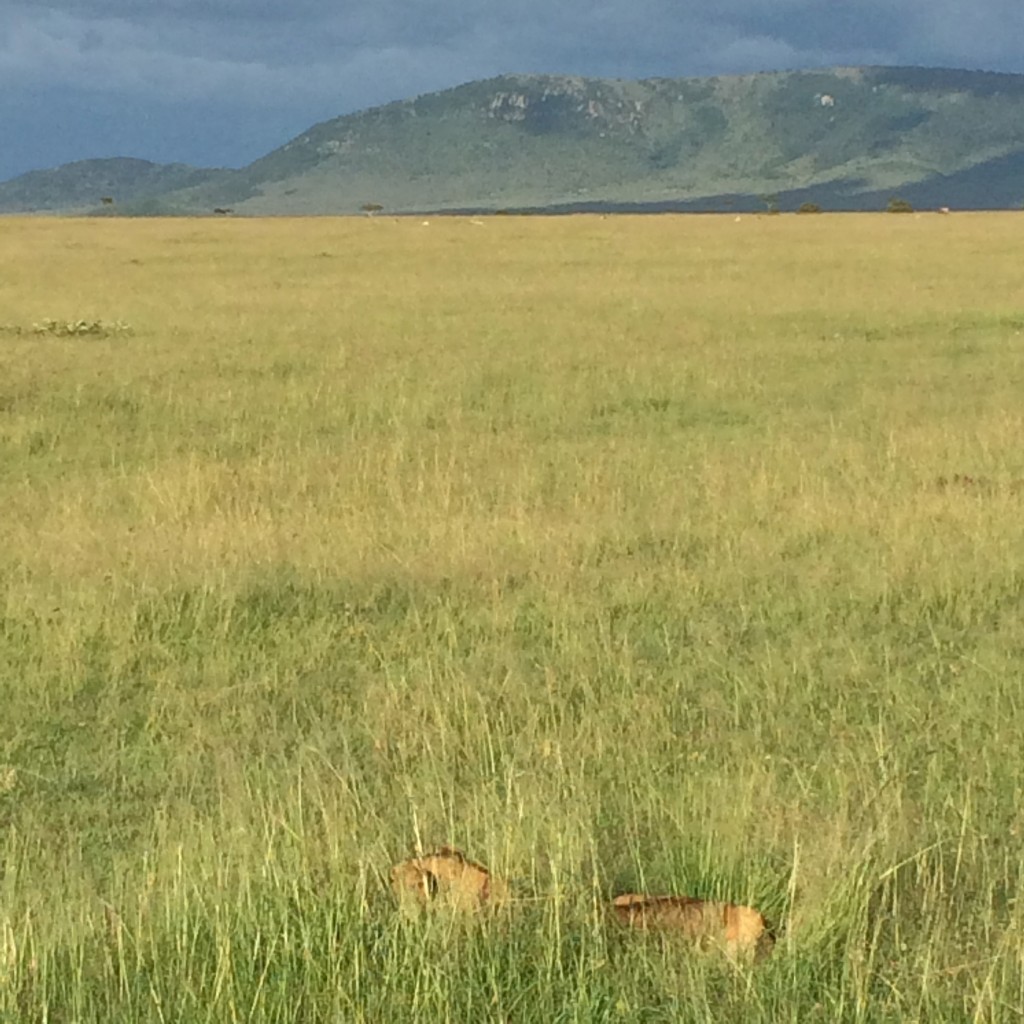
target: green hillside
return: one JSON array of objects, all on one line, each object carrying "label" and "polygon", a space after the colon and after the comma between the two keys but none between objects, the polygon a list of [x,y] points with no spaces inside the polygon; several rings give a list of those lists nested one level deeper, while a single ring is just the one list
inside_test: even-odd
[{"label": "green hillside", "polygon": [[192,167],[184,164],[162,165],[139,159],[119,157],[78,161],[47,170],[32,171],[0,184],[0,213],[12,213],[42,211],[66,212],[70,210],[110,206],[112,210],[125,201],[137,204],[152,196],[198,185],[226,172]]},{"label": "green hillside", "polygon": [[619,81],[543,76],[503,76],[324,122],[242,170],[173,198],[185,208],[229,204],[248,213],[352,212],[368,201],[393,211],[671,203],[706,204],[717,197],[795,193],[835,207],[878,206],[893,191],[935,186],[939,204],[965,206],[1008,205],[1024,201],[1024,76],[921,69],[859,68],[704,79]]},{"label": "green hillside", "polygon": [[767,201],[788,209],[811,199],[830,209],[879,209],[895,191],[919,204],[977,208],[1019,206],[1024,200],[1024,75],[913,68],[840,68],[699,79],[608,80],[532,75],[501,76],[323,122],[246,167],[230,172],[194,172],[196,179],[145,191],[145,199],[119,207],[120,212],[207,213],[218,207],[249,214],[353,213],[370,202],[388,211],[619,208],[764,208]]}]

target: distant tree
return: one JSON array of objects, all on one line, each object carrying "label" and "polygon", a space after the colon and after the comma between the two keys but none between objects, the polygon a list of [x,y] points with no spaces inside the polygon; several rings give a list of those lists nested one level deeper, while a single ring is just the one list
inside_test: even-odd
[{"label": "distant tree", "polygon": [[886,210],[890,213],[914,213],[914,208],[910,202],[897,196],[890,197]]},{"label": "distant tree", "polygon": [[822,207],[816,202],[807,201],[801,204],[796,211],[799,214],[817,214],[822,212]]},{"label": "distant tree", "polygon": [[221,215],[228,215],[234,212],[232,208],[217,207],[212,211],[216,214]]},{"label": "distant tree", "polygon": [[102,196],[101,201],[102,205],[106,206],[113,205],[114,201],[113,197],[107,196]]},{"label": "distant tree", "polygon": [[758,197],[766,205],[766,211],[770,214],[777,214],[780,212],[779,203],[779,196],[776,194],[763,194]]},{"label": "distant tree", "polygon": [[383,205],[375,202],[368,202],[361,205],[361,210],[368,216],[372,216],[384,209]]}]

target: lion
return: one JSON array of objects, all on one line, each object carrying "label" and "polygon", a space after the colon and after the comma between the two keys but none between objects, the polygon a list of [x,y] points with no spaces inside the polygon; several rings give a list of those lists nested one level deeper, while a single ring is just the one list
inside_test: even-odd
[{"label": "lion", "polygon": [[724,902],[708,901],[686,896],[657,896],[629,893],[614,897],[612,905],[614,915],[624,926],[679,935],[700,949],[720,947],[732,958],[763,959],[771,953],[775,943],[775,937],[762,914],[754,908]]},{"label": "lion", "polygon": [[404,861],[394,866],[391,871],[391,884],[403,909],[414,911],[427,907],[446,906],[462,911],[476,912],[487,907],[493,908],[504,904],[508,898],[507,886],[502,880],[494,878],[485,867],[468,859],[461,851],[445,846],[431,853]]}]

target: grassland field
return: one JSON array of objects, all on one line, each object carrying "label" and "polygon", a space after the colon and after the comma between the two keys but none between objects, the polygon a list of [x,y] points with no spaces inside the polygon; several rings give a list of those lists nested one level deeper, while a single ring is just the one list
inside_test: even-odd
[{"label": "grassland field", "polygon": [[[1024,1004],[1024,227],[1020,214],[880,215],[733,217],[209,220],[0,219],[0,1022],[314,1023],[1020,1021]],[[609,927],[603,905],[622,890],[687,893],[758,905],[779,929],[775,956],[752,970]],[[391,862],[440,842],[458,846],[510,881],[517,903],[494,921],[401,920],[385,884]],[[98,333],[62,337],[58,325],[82,321]]]}]

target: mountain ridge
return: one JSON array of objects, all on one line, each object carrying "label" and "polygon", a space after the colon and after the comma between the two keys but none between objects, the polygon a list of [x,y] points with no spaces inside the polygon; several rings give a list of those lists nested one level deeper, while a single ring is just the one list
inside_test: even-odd
[{"label": "mountain ridge", "polygon": [[61,165],[55,168],[29,171],[0,184],[0,212],[65,212],[71,210],[87,210],[103,205],[104,197],[131,200],[143,196],[192,187],[226,172],[222,169],[198,168],[182,163],[162,164],[134,157],[111,157],[80,160]]},{"label": "mountain ridge", "polygon": [[246,166],[235,170],[123,162],[103,194],[116,201],[101,208],[97,186],[104,161],[86,161],[0,183],[0,212],[70,209],[132,214],[197,214],[226,209],[252,215],[354,213],[369,205],[391,212],[614,209],[794,208],[802,202],[816,202],[826,209],[879,209],[894,192],[918,205],[976,208],[1019,207],[1024,201],[1024,75],[942,68],[843,67],[706,78],[601,79],[555,75],[500,75],[322,121]]}]

